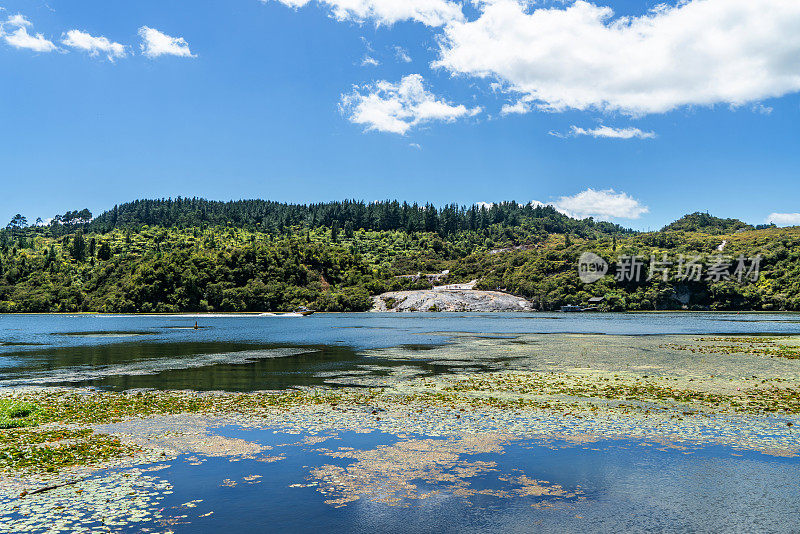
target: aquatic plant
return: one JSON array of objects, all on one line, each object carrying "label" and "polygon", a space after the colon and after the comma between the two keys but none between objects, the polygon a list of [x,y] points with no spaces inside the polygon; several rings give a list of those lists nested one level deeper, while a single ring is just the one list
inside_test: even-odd
[{"label": "aquatic plant", "polygon": [[0,399],[0,429],[9,429],[30,426],[34,424],[34,416],[38,409],[36,405],[31,403],[12,399]]}]

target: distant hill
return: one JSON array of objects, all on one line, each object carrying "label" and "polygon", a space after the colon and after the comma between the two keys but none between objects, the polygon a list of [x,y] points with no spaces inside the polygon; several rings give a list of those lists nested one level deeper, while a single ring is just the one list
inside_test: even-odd
[{"label": "distant hill", "polygon": [[741,230],[753,230],[754,227],[738,219],[728,218],[719,218],[703,212],[696,212],[684,216],[676,221],[664,227],[661,231],[682,231],[699,232],[713,235],[728,234]]},{"label": "distant hill", "polygon": [[[402,275],[449,272],[447,283],[456,284],[477,280],[476,290],[507,292],[530,301],[536,309],[545,310],[586,303],[592,297],[604,297],[601,310],[800,310],[800,227],[756,229],[740,220],[716,218],[706,213],[693,213],[657,232],[637,232],[606,222],[572,219],[550,207],[505,202],[488,206],[432,206],[393,201],[367,203],[356,201],[296,205],[258,200],[227,202],[181,199],[142,200],[120,205],[94,219],[88,210],[70,211],[46,223],[30,224],[19,214],[0,233],[0,312],[202,312],[287,311],[302,306],[321,311],[365,311],[373,306],[372,296],[392,292],[431,289],[430,281]],[[576,270],[583,252],[594,252],[609,263],[609,272],[593,284],[582,283]],[[691,279],[677,277],[680,258],[699,256],[706,276]],[[642,276],[636,280],[615,277],[620,257],[639,258]],[[761,258],[758,283],[735,274],[738,258]],[[652,258],[666,254],[672,277],[650,276]],[[710,276],[712,267],[725,270],[718,255],[722,247],[730,265],[728,278]]]},{"label": "distant hill", "polygon": [[348,231],[369,230],[378,231],[435,232],[445,237],[465,231],[483,231],[494,225],[505,227],[521,227],[536,233],[571,233],[582,236],[601,234],[631,233],[633,231],[615,224],[590,218],[579,220],[564,215],[551,206],[521,205],[514,201],[497,203],[488,206],[451,204],[441,207],[389,200],[369,203],[353,200],[312,204],[290,204],[264,200],[213,201],[200,198],[178,198],[172,199],[143,199],[119,205],[101,214],[89,224],[86,230],[97,232],[108,232],[117,228],[135,229],[144,225],[168,228],[183,228],[193,226],[225,226],[259,231],[282,232],[291,227],[302,227],[310,229],[325,227]]}]

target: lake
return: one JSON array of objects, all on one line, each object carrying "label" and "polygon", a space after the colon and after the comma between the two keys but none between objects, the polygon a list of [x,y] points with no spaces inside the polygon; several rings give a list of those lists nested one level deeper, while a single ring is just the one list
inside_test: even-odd
[{"label": "lake", "polygon": [[[510,314],[448,313],[316,314],[306,318],[244,315],[0,315],[0,387],[25,384],[90,386],[114,390],[143,388],[246,391],[327,384],[334,375],[349,375],[368,364],[368,372],[377,376],[410,365],[422,375],[449,372],[449,364],[426,360],[424,349],[448,343],[453,336],[468,333],[484,335],[553,334],[599,334],[628,336],[696,334],[790,334],[800,332],[800,315],[771,313],[640,313],[610,314],[516,313]],[[383,358],[378,355],[364,356],[364,351],[400,346],[407,350],[407,357]]]},{"label": "lake", "polygon": [[[652,397],[639,402],[626,395],[591,398],[576,387],[552,396],[545,405],[507,405],[519,380],[550,380],[545,387],[562,387],[571,375],[577,384],[605,387],[621,376],[616,385],[664,393],[694,387],[720,395],[751,387],[768,394],[799,380],[800,361],[791,358],[703,351],[715,344],[743,343],[750,348],[769,336],[791,345],[800,331],[800,315],[787,313],[602,313],[421,314],[316,314],[306,318],[245,315],[0,315],[0,390],[23,386],[65,386],[114,393],[133,389],[247,392],[300,388],[312,401],[256,414],[173,414],[98,425],[94,429],[169,451],[127,466],[106,466],[73,484],[24,498],[0,490],[0,533],[93,530],[124,532],[489,532],[800,532],[800,461],[796,454],[800,421],[796,412],[756,414],[715,411],[715,396],[705,405]],[[426,393],[427,379],[440,392],[458,382],[491,375],[508,390],[494,392],[500,404],[469,404],[480,388],[440,401]],[[370,394],[369,400],[312,402],[316,393],[338,391]],[[510,380],[502,379],[504,372],[520,373]]]}]

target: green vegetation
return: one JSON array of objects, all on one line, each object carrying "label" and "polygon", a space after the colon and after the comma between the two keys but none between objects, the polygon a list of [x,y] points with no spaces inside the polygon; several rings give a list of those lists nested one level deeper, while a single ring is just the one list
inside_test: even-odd
[{"label": "green vegetation", "polygon": [[36,405],[30,403],[7,399],[0,399],[0,429],[4,429],[19,428],[33,425],[35,413],[38,409]]},{"label": "green vegetation", "polygon": [[[228,226],[272,233],[282,232],[299,227],[314,229],[322,227],[344,229],[345,235],[358,230],[421,232],[436,232],[443,236],[448,236],[464,231],[483,231],[497,224],[506,227],[525,226],[534,231],[557,233],[574,232],[582,235],[596,229],[606,233],[630,231],[612,223],[571,219],[549,206],[522,206],[513,201],[495,204],[488,208],[475,205],[468,208],[452,204],[439,209],[430,204],[424,206],[393,201],[378,202],[367,204],[362,201],[350,201],[303,205],[293,205],[261,200],[247,200],[228,202],[220,202],[194,198],[179,198],[175,199],[142,200],[120,205],[101,215],[86,226],[92,231],[104,233],[116,228],[137,228],[143,225],[167,227]],[[91,218],[91,213],[84,209],[80,212],[70,212],[58,218],[57,224],[68,230]]]},{"label": "green vegetation", "polygon": [[701,344],[694,345],[670,344],[661,345],[665,348],[689,351],[693,353],[706,354],[727,353],[750,354],[771,357],[778,357],[790,359],[800,359],[800,347],[793,345],[778,344],[779,339],[786,339],[779,336],[770,337],[710,337],[697,339]]},{"label": "green vegetation", "polygon": [[[18,214],[0,234],[0,312],[81,312],[288,311],[303,305],[319,311],[364,311],[371,307],[371,296],[382,292],[431,287],[427,282],[395,278],[400,275],[451,270],[450,283],[478,280],[478,289],[503,290],[531,299],[538,308],[548,310],[567,304],[583,304],[592,296],[606,297],[601,309],[617,311],[667,309],[800,310],[800,228],[754,228],[734,219],[719,219],[703,213],[690,214],[659,232],[639,233],[605,222],[572,219],[549,207],[501,203],[490,208],[447,206],[443,209],[388,201],[369,204],[352,201],[301,206],[262,201],[217,202],[181,198],[174,200],[144,200],[118,206],[94,219],[88,209],[58,215],[50,224],[29,226],[25,217]],[[707,265],[724,241],[726,255],[751,257],[762,254],[760,281],[749,284],[731,280],[646,280],[650,257],[702,256]],[[610,274],[591,286],[580,282],[576,274],[578,256],[585,251],[595,252],[613,264],[618,256],[638,254],[645,263],[641,282],[619,282]]]},{"label": "green vegetation", "polygon": [[727,234],[742,230],[752,230],[754,227],[737,219],[725,219],[714,217],[707,213],[697,212],[686,215],[680,219],[668,225],[663,229],[664,231],[677,230],[696,232],[701,232],[709,234]]},{"label": "green vegetation", "polygon": [[120,442],[116,437],[96,432],[90,426],[119,422],[132,418],[176,414],[243,415],[255,417],[294,413],[298,407],[315,407],[319,410],[346,407],[385,406],[415,411],[429,408],[451,410],[456,413],[475,410],[549,410],[575,417],[596,417],[598,413],[641,414],[659,413],[666,418],[681,418],[688,415],[703,416],[710,413],[773,414],[800,414],[800,390],[782,379],[740,379],[723,388],[714,385],[713,377],[707,381],[680,380],[670,376],[573,375],[554,372],[511,371],[482,373],[474,376],[454,376],[446,379],[424,378],[405,390],[351,388],[242,393],[206,394],[184,391],[142,391],[119,393],[92,391],[42,390],[0,399],[1,406],[32,406],[27,427],[0,430],[0,471],[56,472],[71,466],[101,464],[106,460],[134,455],[138,449]]},{"label": "green vegetation", "polygon": [[634,380],[617,376],[588,378],[556,373],[513,372],[509,373],[490,373],[457,380],[443,390],[448,392],[461,393],[478,392],[494,395],[509,393],[525,396],[562,395],[576,398],[618,400],[656,403],[663,407],[678,403],[679,408],[688,410],[685,415],[693,414],[700,409],[717,412],[744,413],[761,415],[771,413],[800,414],[800,389],[772,384],[767,388],[746,388],[734,394],[709,392],[691,388],[676,386],[670,383],[674,378],[668,377],[638,378]]},{"label": "green vegetation", "polygon": [[131,454],[135,449],[120,444],[120,439],[101,434],[96,434],[90,429],[69,430],[64,429],[41,431],[42,430],[17,429],[0,432],[0,471],[55,472],[70,466],[98,464],[109,459]]}]

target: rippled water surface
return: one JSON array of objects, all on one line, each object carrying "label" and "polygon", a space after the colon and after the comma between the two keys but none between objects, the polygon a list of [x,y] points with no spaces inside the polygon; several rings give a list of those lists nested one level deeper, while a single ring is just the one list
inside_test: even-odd
[{"label": "rippled water surface", "polygon": [[[171,489],[157,506],[156,516],[116,521],[114,531],[197,533],[236,532],[307,532],[356,533],[490,532],[494,533],[541,532],[798,532],[800,512],[796,504],[800,494],[800,462],[722,447],[687,448],[632,441],[602,441],[583,444],[521,440],[491,441],[487,451],[473,444],[466,448],[458,438],[445,439],[380,433],[331,432],[308,439],[279,432],[228,427],[219,433],[265,446],[268,450],[248,458],[182,456],[167,465],[157,465],[147,473]],[[433,443],[442,443],[421,461],[414,450]],[[88,509],[84,527],[106,529]],[[76,491],[65,487],[49,498],[66,499]],[[33,523],[31,530],[45,532],[51,525]],[[81,511],[69,511],[79,518]]]},{"label": "rippled water surface", "polygon": [[[800,333],[800,314],[712,313],[568,314],[556,313],[510,314],[472,314],[317,314],[306,318],[247,315],[128,316],[124,315],[0,315],[0,386],[31,384],[56,384],[100,387],[110,389],[146,388],[244,391],[331,383],[331,377],[359,373],[379,377],[407,366],[420,375],[448,372],[448,364],[424,359],[424,348],[446,343],[452,336],[467,333],[482,335],[549,334],[560,333],[626,335],[691,334],[735,334]],[[366,360],[361,351],[399,346],[407,348],[414,357],[385,359],[373,355]]]},{"label": "rippled water surface", "polygon": [[[583,445],[555,442],[544,444],[526,440],[505,442],[497,452],[458,455],[456,468],[434,466],[422,471],[434,480],[410,479],[416,489],[391,503],[383,502],[382,493],[392,493],[404,469],[402,462],[391,466],[391,476],[377,465],[366,473],[352,469],[355,460],[331,458],[326,450],[355,449],[356,453],[390,447],[407,439],[377,432],[364,435],[343,432],[315,446],[277,446],[269,452],[286,458],[269,464],[250,459],[232,463],[225,459],[211,459],[200,469],[185,460],[160,473],[173,483],[175,493],[164,503],[172,513],[186,514],[185,524],[172,526],[176,532],[268,531],[317,532],[706,532],[796,532],[800,524],[800,511],[795,504],[800,496],[800,462],[718,447],[686,449],[662,448],[658,444],[623,441],[606,441]],[[340,466],[357,475],[351,495],[359,498],[336,508],[323,500],[341,497],[340,493],[326,494],[324,479],[314,475],[324,465]],[[295,436],[232,429],[228,434],[274,446],[298,441]],[[481,462],[492,463],[485,471],[473,473],[463,466]],[[202,498],[196,509],[181,508],[181,503]]]},{"label": "rippled water surface", "polygon": [[[280,428],[225,426],[213,430],[220,437],[262,451],[242,456],[185,454],[145,471],[160,494],[150,514],[126,517],[115,526],[116,531],[235,532],[799,532],[800,463],[796,457],[780,457],[734,448],[697,443],[591,438],[584,435],[546,440],[507,434],[501,426],[483,434],[469,430],[436,436],[412,435],[403,422],[402,431],[353,430],[317,425],[315,431],[288,433]],[[632,361],[655,373],[668,336],[800,334],[800,315],[680,313],[596,314],[532,313],[526,314],[317,314],[310,317],[217,316],[29,315],[0,316],[0,388],[25,384],[87,386],[116,390],[144,388],[246,391],[310,385],[381,385],[383,378],[403,379],[443,373],[507,369],[556,370],[578,365],[622,371]],[[64,487],[25,502],[33,507],[49,505],[53,512],[38,519],[24,510],[0,508],[2,518],[28,522],[31,531],[47,531],[66,508],[88,529],[102,526],[102,513],[81,509],[83,498],[116,505],[114,472],[100,472],[81,485]],[[722,362],[675,350],[665,358],[676,368],[686,367],[708,374],[723,373]],[[779,376],[794,359],[737,359]],[[357,422],[381,416],[370,407],[356,406]],[[111,496],[78,494],[85,487]],[[733,371],[750,375],[738,362]]]}]

